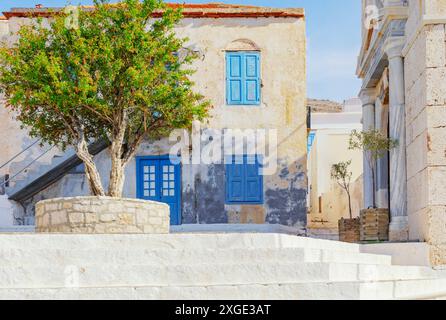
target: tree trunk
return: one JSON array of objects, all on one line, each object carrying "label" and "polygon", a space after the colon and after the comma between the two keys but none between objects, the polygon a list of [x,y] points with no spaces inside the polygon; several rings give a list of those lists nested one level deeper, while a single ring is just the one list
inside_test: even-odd
[{"label": "tree trunk", "polygon": [[85,171],[86,175],[89,185],[91,194],[95,196],[105,196],[105,192],[101,181],[99,173],[97,169],[96,165],[93,160],[93,156],[89,152],[87,142],[83,136],[76,146],[76,152],[79,158],[84,162],[85,166]]},{"label": "tree trunk", "polygon": [[117,198],[122,197],[124,183],[125,177],[124,168],[125,170],[125,164],[122,159],[122,142],[113,141],[111,148],[111,162],[110,181],[108,195],[111,197],[115,197]]},{"label": "tree trunk", "polygon": [[123,158],[123,145],[125,137],[125,133],[127,128],[128,118],[126,110],[123,110],[119,117],[120,117],[120,123],[118,128],[114,131],[112,136],[111,153],[111,163],[110,180],[108,194],[111,197],[119,198],[122,197],[125,175],[124,170],[127,163]]},{"label": "tree trunk", "polygon": [[376,157],[372,156],[371,151],[369,151],[369,153],[365,156],[367,156],[367,160],[371,171],[372,177],[372,208],[376,208],[376,196],[375,189],[376,191],[375,173]]},{"label": "tree trunk", "polygon": [[349,209],[350,219],[353,219],[352,211],[351,198],[350,192],[348,189],[347,192],[349,205]]},{"label": "tree trunk", "polygon": [[375,168],[373,167],[371,171],[372,171],[372,183],[373,187],[372,194],[373,198],[372,196],[373,202],[373,208],[376,208],[376,190],[375,173]]}]

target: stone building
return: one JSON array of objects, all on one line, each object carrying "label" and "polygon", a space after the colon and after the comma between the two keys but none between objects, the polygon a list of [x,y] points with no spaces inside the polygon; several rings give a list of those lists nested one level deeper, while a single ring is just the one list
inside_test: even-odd
[{"label": "stone building", "polygon": [[[243,163],[232,167],[223,163],[203,164],[172,163],[168,155],[174,143],[167,138],[160,141],[146,141],[140,148],[136,157],[126,168],[125,197],[155,200],[169,203],[171,207],[171,224],[280,224],[300,229],[306,226],[306,155],[306,46],[304,10],[296,8],[284,9],[218,4],[184,5],[184,19],[175,29],[179,36],[189,38],[188,48],[194,50],[200,57],[193,66],[197,71],[193,76],[198,91],[211,101],[213,107],[210,119],[194,130],[202,133],[202,141],[190,142],[187,149],[205,148],[212,139],[203,132],[207,129],[220,131],[233,129],[277,131],[277,169],[272,174],[260,175],[258,168],[260,163],[248,164],[246,159],[251,155],[244,151]],[[0,160],[0,164],[7,163],[2,169],[6,195],[1,198],[4,206],[13,206],[15,224],[32,224],[35,202],[49,198],[85,195],[89,192],[82,165],[71,149],[63,152],[51,147],[35,144],[1,105],[0,112],[2,132],[9,132]],[[16,9],[4,13],[7,20],[1,20],[2,35],[7,28],[14,34],[23,23],[29,23],[31,15],[50,18],[51,14],[47,8]],[[98,142],[90,146],[106,186],[110,162],[106,146]],[[238,182],[236,175],[239,170],[246,173]],[[7,41],[14,41],[13,37],[7,37]]]},{"label": "stone building", "polygon": [[363,104],[363,121],[364,129],[375,128],[386,133],[391,137],[399,141],[399,146],[378,163],[377,187],[374,191],[370,172],[365,165],[364,181],[365,207],[372,206],[372,194],[376,194],[378,207],[389,207],[391,215],[390,236],[393,241],[422,241],[429,245],[431,262],[435,265],[446,264],[446,99],[446,39],[445,35],[446,15],[446,1],[440,0],[363,0],[362,47],[358,62],[357,75],[364,80],[360,94]]}]

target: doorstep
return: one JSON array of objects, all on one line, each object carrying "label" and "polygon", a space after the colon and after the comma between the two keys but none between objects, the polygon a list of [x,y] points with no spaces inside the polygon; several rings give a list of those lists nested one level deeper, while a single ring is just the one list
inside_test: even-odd
[{"label": "doorstep", "polygon": [[292,235],[301,236],[305,236],[305,230],[298,228],[274,224],[184,224],[186,225],[172,226],[170,228],[170,232],[173,233],[274,233]]}]

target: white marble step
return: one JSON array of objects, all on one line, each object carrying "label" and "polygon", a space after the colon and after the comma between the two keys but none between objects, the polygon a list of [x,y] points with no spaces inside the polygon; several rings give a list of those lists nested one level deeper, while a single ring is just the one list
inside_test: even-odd
[{"label": "white marble step", "polygon": [[187,265],[208,264],[222,264],[230,262],[243,263],[251,263],[255,262],[264,263],[268,262],[295,263],[318,262],[347,263],[379,265],[391,265],[392,256],[354,253],[343,251],[295,248],[277,249],[204,249],[182,250],[169,249],[161,250],[139,249],[116,250],[110,249],[49,249],[0,249],[0,256],[1,266],[39,266],[56,265],[60,266],[75,265],[125,265],[130,263],[134,265],[165,265],[182,263]]},{"label": "white marble step", "polygon": [[424,299],[443,299],[446,295],[446,279],[438,280],[388,281],[376,283],[352,282],[333,283],[327,282],[304,284],[295,283],[275,284],[224,285],[218,286],[141,286],[73,288],[21,289],[0,289],[0,300],[21,300],[25,299],[34,300],[38,299],[61,300],[65,299],[72,300],[175,300],[231,300],[235,299],[246,300],[361,300]]},{"label": "white marble step", "polygon": [[130,261],[128,265],[104,266],[70,266],[62,267],[57,265],[18,267],[0,267],[0,288],[45,288],[64,287],[73,282],[80,287],[148,286],[203,286],[237,284],[258,284],[334,282],[379,281],[434,279],[445,274],[423,267],[380,266],[368,265],[326,263],[305,263],[301,264],[285,263],[256,263],[226,264],[170,265],[164,266],[132,265]]},{"label": "white marble step", "polygon": [[22,233],[33,233],[35,232],[35,228],[34,226],[20,225],[15,225],[11,226],[0,226],[0,234],[3,233],[9,233],[13,234]]},{"label": "white marble step", "polygon": [[158,235],[82,235],[60,234],[0,234],[0,248],[16,248],[21,249],[25,248],[33,250],[38,249],[67,249],[69,250],[77,248],[112,248],[119,249],[140,248],[157,250],[162,249],[248,249],[262,248],[264,249],[273,248],[299,248],[344,251],[355,253],[360,253],[360,245],[324,240],[314,239],[281,234],[251,234],[180,234]]}]

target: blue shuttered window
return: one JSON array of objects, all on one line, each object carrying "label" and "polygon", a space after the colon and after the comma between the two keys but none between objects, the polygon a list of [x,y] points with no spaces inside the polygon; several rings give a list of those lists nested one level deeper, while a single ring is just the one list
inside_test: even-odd
[{"label": "blue shuttered window", "polygon": [[226,203],[231,204],[263,204],[263,177],[261,174],[261,168],[259,162],[255,156],[244,156],[237,159],[234,158],[230,163],[226,164]]},{"label": "blue shuttered window", "polygon": [[226,57],[227,89],[227,104],[232,105],[260,105],[260,90],[261,86],[260,71],[260,53],[254,51],[248,52],[228,52]]}]

